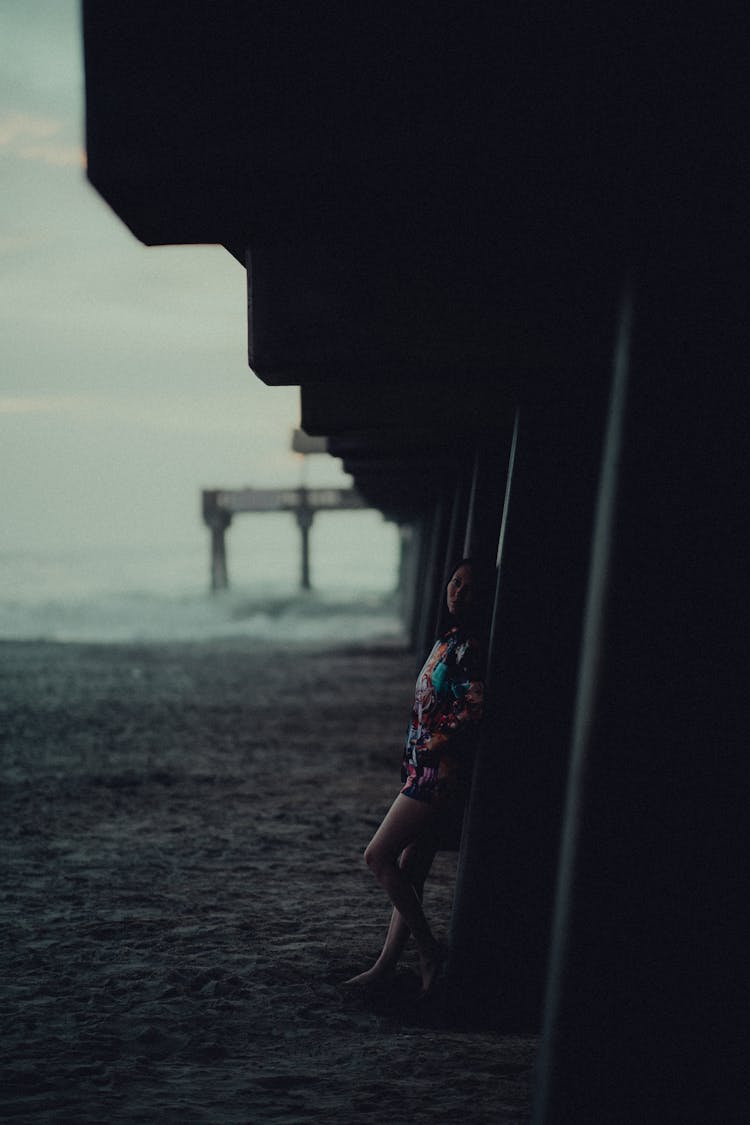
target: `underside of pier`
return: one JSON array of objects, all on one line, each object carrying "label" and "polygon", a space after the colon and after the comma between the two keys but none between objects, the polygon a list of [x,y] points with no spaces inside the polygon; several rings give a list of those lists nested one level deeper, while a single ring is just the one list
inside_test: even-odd
[{"label": "underside of pier", "polygon": [[746,168],[735,123],[744,74],[738,30],[702,11],[672,26],[653,6],[567,10],[532,4],[201,4],[83,1],[89,179],[144,243],[220,243],[247,269],[249,365],[268,384],[300,385],[303,429],[326,438],[366,500],[413,531],[408,600],[411,637],[420,654],[430,639],[449,562],[469,552],[491,570],[495,589],[489,613],[488,706],[460,854],[448,979],[455,1021],[542,1033],[534,1112],[537,1123],[740,1120],[737,1096],[746,1040],[729,1034],[730,1020],[746,1019],[739,870],[747,691],[746,570],[740,555],[745,510]]}]

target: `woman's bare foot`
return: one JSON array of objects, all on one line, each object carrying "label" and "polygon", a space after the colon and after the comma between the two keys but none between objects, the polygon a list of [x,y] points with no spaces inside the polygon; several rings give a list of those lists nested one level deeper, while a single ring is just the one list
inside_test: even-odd
[{"label": "woman's bare foot", "polygon": [[373,988],[383,987],[393,979],[394,974],[393,970],[375,966],[343,982],[341,987],[354,990],[365,990]]},{"label": "woman's bare foot", "polygon": [[422,979],[422,995],[425,996],[431,993],[440,977],[445,958],[445,951],[437,942],[432,952],[428,958],[420,957],[420,967]]}]

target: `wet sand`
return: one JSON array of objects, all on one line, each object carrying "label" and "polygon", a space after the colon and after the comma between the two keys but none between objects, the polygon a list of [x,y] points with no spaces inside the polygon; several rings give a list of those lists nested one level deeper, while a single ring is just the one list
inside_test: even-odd
[{"label": "wet sand", "polygon": [[[362,863],[360,853],[397,790],[399,761],[415,671],[413,656],[391,645],[331,649],[259,647],[236,641],[162,646],[84,646],[25,642],[0,644],[0,738],[2,742],[2,882],[3,1072],[0,1115],[19,1122],[352,1123],[450,1122],[503,1124],[528,1121],[535,1039],[448,1028],[416,1001],[415,955],[409,955],[392,996],[377,1002],[353,998],[338,985],[371,962],[382,940],[389,913],[387,902]],[[438,936],[446,935],[456,855],[440,854],[424,900]]]}]

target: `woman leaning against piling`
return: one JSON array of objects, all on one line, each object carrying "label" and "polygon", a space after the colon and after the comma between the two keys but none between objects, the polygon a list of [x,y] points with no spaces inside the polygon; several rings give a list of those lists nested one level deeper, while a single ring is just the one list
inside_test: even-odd
[{"label": "woman leaning against piling", "polygon": [[433,935],[422,908],[422,890],[436,852],[457,834],[468,788],[475,740],[483,704],[482,654],[476,628],[479,617],[479,576],[472,560],[464,559],[453,569],[446,591],[446,606],[451,626],[438,638],[417,679],[415,698],[403,756],[401,789],[365,851],[365,861],[389,897],[394,908],[383,948],[371,968],[347,981],[346,986],[367,987],[386,983],[393,975],[410,933],[414,939],[419,957],[423,994],[430,992],[439,976],[444,952]]}]

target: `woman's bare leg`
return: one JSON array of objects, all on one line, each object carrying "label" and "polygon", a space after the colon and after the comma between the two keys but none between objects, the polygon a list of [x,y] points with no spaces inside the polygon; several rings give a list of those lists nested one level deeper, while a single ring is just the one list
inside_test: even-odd
[{"label": "woman's bare leg", "polygon": [[[427,804],[399,793],[365,852],[365,860],[375,876],[384,888],[406,928],[414,937],[419,955],[423,989],[429,990],[439,966],[440,949],[430,929],[423,912],[419,895],[409,877],[399,864],[399,858],[407,847],[430,833],[434,823],[434,810]],[[403,946],[404,935],[399,923],[392,920],[391,951]]]},{"label": "woman's bare leg", "polygon": [[[407,846],[400,858],[399,866],[408,879],[421,903],[424,885],[436,852],[436,846],[431,836]],[[389,927],[383,948],[375,965],[381,965],[386,972],[394,971],[410,935],[410,930],[400,912],[394,906]]]},{"label": "woman's bare leg", "polygon": [[[394,975],[398,962],[410,936],[410,930],[399,911],[394,906],[383,948],[371,968],[347,981],[346,985],[373,985],[390,978]],[[437,850],[437,845],[431,833],[404,848],[399,861],[399,866],[411,883],[421,903],[425,881]]]}]

